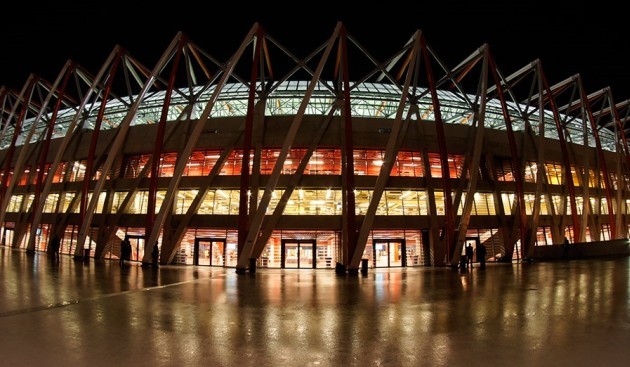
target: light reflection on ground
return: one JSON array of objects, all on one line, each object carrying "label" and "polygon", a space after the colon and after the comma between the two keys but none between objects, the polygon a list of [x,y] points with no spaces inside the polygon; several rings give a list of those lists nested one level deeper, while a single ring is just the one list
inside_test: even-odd
[{"label": "light reflection on ground", "polygon": [[88,365],[95,366],[130,365],[176,366],[208,365],[235,366],[401,366],[550,365],[555,364],[628,366],[627,347],[630,343],[630,258],[605,259],[525,264],[490,264],[484,271],[476,268],[464,273],[446,268],[377,269],[364,276],[338,276],[331,270],[302,270],[259,269],[255,274],[236,275],[234,269],[164,266],[157,270],[135,266],[120,268],[116,262],[82,263],[63,256],[59,265],[52,265],[44,255],[30,255],[10,249],[0,249],[0,353],[3,365],[18,366],[45,363],[50,366]]}]

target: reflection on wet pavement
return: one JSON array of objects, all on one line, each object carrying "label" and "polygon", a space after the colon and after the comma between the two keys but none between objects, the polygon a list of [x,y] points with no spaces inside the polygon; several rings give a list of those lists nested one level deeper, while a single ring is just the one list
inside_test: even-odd
[{"label": "reflection on wet pavement", "polygon": [[82,263],[63,256],[59,264],[50,263],[44,254],[31,255],[5,248],[0,249],[0,359],[5,366],[23,366],[44,363],[48,366],[105,366],[128,365],[176,366],[494,366],[542,366],[571,364],[575,366],[627,366],[630,362],[630,257],[527,264],[490,264],[484,271],[476,268],[464,273],[446,268],[370,269],[368,276],[338,276],[332,270],[260,269],[254,274],[237,275],[233,269],[198,267],[165,266],[155,269],[132,266],[121,268],[116,261]]}]

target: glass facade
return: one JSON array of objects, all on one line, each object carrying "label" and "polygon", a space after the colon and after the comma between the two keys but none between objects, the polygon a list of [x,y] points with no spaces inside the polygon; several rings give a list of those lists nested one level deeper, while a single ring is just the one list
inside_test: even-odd
[{"label": "glass facade", "polygon": [[[609,215],[626,215],[630,200],[619,201],[606,190],[628,188],[628,174],[603,170],[599,162],[584,166],[574,161],[566,165],[556,159],[534,162],[530,153],[516,164],[510,157],[489,154],[482,157],[471,174],[469,146],[452,149],[460,153],[439,154],[434,141],[405,142],[390,163],[379,124],[390,126],[397,112],[408,111],[411,105],[399,107],[401,94],[399,86],[365,82],[353,86],[349,103],[352,116],[375,131],[357,130],[360,143],[346,153],[337,135],[328,136],[328,142],[310,152],[307,143],[293,144],[281,162],[280,133],[262,131],[259,143],[250,152],[248,192],[241,192],[244,149],[239,139],[233,151],[209,138],[184,157],[176,147],[165,145],[161,155],[154,157],[142,147],[119,151],[112,168],[103,169],[106,152],[98,159],[86,159],[86,143],[53,168],[53,164],[24,163],[21,167],[4,169],[6,187],[12,190],[3,200],[2,244],[23,248],[34,241],[36,251],[44,251],[52,232],[63,233],[61,253],[76,254],[83,217],[93,215],[84,248],[93,256],[116,260],[120,253],[120,239],[128,236],[132,244],[132,261],[142,261],[149,222],[159,214],[164,203],[168,203],[167,220],[170,227],[161,229],[158,241],[160,248],[166,236],[162,230],[181,231],[170,263],[203,266],[235,267],[238,261],[239,227],[244,219],[242,204],[247,201],[248,210],[263,204],[265,183],[278,178],[269,192],[270,200],[265,209],[266,220],[279,219],[257,258],[258,266],[273,268],[332,268],[342,255],[347,216],[356,215],[358,224],[367,216],[372,222],[362,255],[372,267],[424,266],[432,262],[432,241],[439,242],[446,223],[466,216],[466,241],[487,245],[490,258],[504,255],[505,230],[521,231],[527,227],[514,225],[521,193],[526,216],[542,217],[527,236],[537,246],[550,246],[563,234],[572,236],[574,227],[565,225],[560,231],[552,222],[564,216],[591,215],[602,216],[587,222],[586,238],[610,239],[615,229]],[[275,85],[261,105],[263,117],[294,116],[303,106],[307,82],[288,81]],[[223,123],[242,121],[249,107],[247,86],[238,83],[225,85],[209,115]],[[174,94],[166,112],[170,123],[184,121],[194,124],[216,86],[193,88],[197,94],[193,104],[183,91]],[[441,118],[447,124],[474,126],[469,97],[438,90]],[[520,134],[530,121],[539,121],[547,139],[558,140],[549,112],[508,104],[514,130]],[[318,82],[303,112],[310,118],[327,115],[343,117],[338,109],[331,110],[339,98],[327,83]],[[163,90],[146,96],[135,112],[130,126],[149,129],[159,120],[165,95]],[[102,130],[116,129],[127,116],[133,97],[125,97],[107,102]],[[416,94],[419,122],[435,122],[435,102],[426,89]],[[487,101],[485,127],[498,130],[505,129],[503,110],[498,100]],[[54,139],[63,138],[74,117],[71,110],[62,110],[55,125]],[[567,134],[593,148],[593,141],[577,139],[583,135],[582,122],[571,118],[566,123]],[[602,128],[601,137],[605,151],[615,152],[617,142],[612,132]],[[96,124],[95,110],[86,111],[82,129],[89,131]],[[36,204],[42,206],[36,229],[22,223],[33,215]],[[1,149],[7,149],[12,127],[8,123],[6,133],[0,139]],[[54,228],[57,214],[64,217],[64,229]],[[522,248],[520,233],[515,233],[516,253]],[[158,163],[157,177],[151,177],[150,164]],[[350,176],[356,181],[351,190],[344,190]],[[569,183],[580,189],[569,195],[566,188]],[[481,183],[467,191],[473,176]],[[92,212],[86,213],[85,203],[94,204]],[[27,120],[23,127],[35,126],[36,120]],[[344,170],[352,156],[353,171]],[[382,192],[375,184],[386,178]],[[302,174],[299,181],[291,182],[296,173]],[[39,195],[48,177],[45,195]],[[183,230],[177,226],[182,220],[187,224]],[[214,169],[219,177],[209,177]],[[525,188],[517,193],[517,183]],[[191,138],[185,132],[180,139]],[[454,212],[447,212],[450,202]]]},{"label": "glass facade", "polygon": [[[341,232],[326,230],[276,230],[271,235],[258,260],[258,266],[272,268],[332,268],[339,257]],[[371,267],[421,266],[427,264],[428,246],[420,230],[395,229],[387,230],[371,230],[363,255]],[[171,263],[189,265],[235,267],[237,260],[237,229],[188,228]],[[295,187],[284,206],[282,216],[342,216],[342,187]],[[415,187],[391,187],[384,190],[376,210],[376,216],[420,217],[429,215],[428,190]],[[139,189],[123,208],[130,191],[101,192],[96,206],[95,213],[147,215],[149,190]],[[425,166],[430,168],[430,177],[441,178],[442,172],[438,153],[427,153],[428,161],[426,165],[420,152],[400,151],[389,175],[395,177],[426,178]],[[208,189],[195,215],[200,216],[235,216],[239,215],[240,189],[227,187]],[[341,175],[342,157],[340,149],[316,149],[304,171],[304,175]],[[385,156],[384,151],[363,149],[353,151],[355,176],[378,176]],[[185,177],[207,176],[218,162],[222,150],[199,150],[192,153],[184,172]],[[80,213],[78,202],[81,193],[63,191],[48,193],[43,208],[44,213]],[[476,192],[472,198],[471,216],[494,216],[499,215],[495,192]],[[468,229],[467,238],[477,238],[489,248],[490,257],[500,257],[501,249],[498,228]],[[132,261],[141,261],[144,249],[145,227],[120,227],[114,238],[129,236],[132,243]],[[63,162],[57,170],[53,182],[74,182],[85,177],[85,162]],[[560,212],[571,215],[571,208],[565,196],[553,194],[540,198],[540,215],[547,215]],[[185,215],[199,193],[199,189],[178,189],[174,198],[172,214]],[[125,156],[122,172],[123,178],[137,178],[150,160],[150,155]],[[308,150],[293,147],[285,160],[281,175],[291,175],[295,173]],[[495,176],[498,181],[511,182],[515,180],[512,161],[498,157],[495,161]],[[279,149],[262,149],[259,173],[264,176],[272,173],[279,155]],[[34,194],[12,194],[6,212],[19,213],[32,206]],[[236,150],[229,154],[220,171],[221,176],[236,176],[240,174],[241,151]],[[355,193],[355,215],[365,215],[373,195],[373,189],[356,188]],[[557,163],[545,163],[546,181],[551,186],[562,186],[562,166]],[[68,226],[60,252],[70,254],[75,252],[79,226]],[[160,177],[171,177],[178,153],[163,153],[160,159]],[[449,171],[452,179],[461,178],[464,159],[461,155],[448,155]],[[589,200],[589,211],[608,215],[607,197],[591,196]],[[554,244],[549,226],[540,226],[537,231],[535,246],[548,246]],[[500,197],[504,215],[512,215],[516,196],[514,192],[501,192]],[[37,231],[36,250],[45,251],[49,237],[50,225],[45,224]],[[272,192],[266,215],[272,215],[287,189],[279,188]],[[435,208],[437,215],[445,215],[444,192],[434,188]],[[114,241],[105,248],[103,258],[118,259],[120,245]],[[589,170],[589,188],[603,188],[604,180],[593,170]],[[535,183],[537,164],[529,162],[525,166],[525,181]],[[525,193],[526,215],[533,215],[535,194]],[[156,214],[168,192],[161,189],[156,192]],[[462,215],[466,201],[470,199],[464,192],[457,208],[457,215]],[[33,185],[32,175],[24,175],[18,186]],[[12,230],[6,222],[4,241],[12,241]],[[601,229],[603,238],[610,238],[610,226],[606,224]],[[88,237],[87,246],[93,256],[97,244]],[[582,214],[583,197],[576,196],[578,214]],[[573,181],[578,187],[583,180],[572,171]],[[259,190],[257,197],[259,204],[265,191]],[[23,237],[19,246],[24,247],[29,237]],[[610,181],[617,183],[615,174]],[[96,228],[89,233],[96,236]],[[587,229],[587,241],[591,234]],[[624,207],[630,205],[627,199]]]}]

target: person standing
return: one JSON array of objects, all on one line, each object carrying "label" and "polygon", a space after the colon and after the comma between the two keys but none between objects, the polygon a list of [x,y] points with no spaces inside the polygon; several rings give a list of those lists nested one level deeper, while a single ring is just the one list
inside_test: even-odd
[{"label": "person standing", "polygon": [[479,261],[480,265],[480,269],[484,269],[485,268],[486,258],[486,249],[484,245],[482,244],[478,245],[476,250],[477,254],[477,260]]},{"label": "person standing", "polygon": [[50,244],[50,252],[52,261],[56,263],[59,262],[60,242],[60,238],[56,235],[55,235]]},{"label": "person standing", "polygon": [[470,268],[472,268],[473,262],[474,249],[470,243],[468,243],[466,247],[465,252],[467,258],[467,262],[466,267],[470,266]]},{"label": "person standing", "polygon": [[130,259],[131,251],[131,245],[127,235],[125,237],[122,242],[121,240],[120,251],[120,259],[119,264],[120,266],[124,266],[126,261]]},{"label": "person standing", "polygon": [[465,253],[460,256],[460,260],[459,267],[462,271],[466,271],[467,270],[468,258],[466,254]]},{"label": "person standing", "polygon": [[569,258],[569,241],[567,237],[564,238],[563,247],[563,259],[568,260]]}]

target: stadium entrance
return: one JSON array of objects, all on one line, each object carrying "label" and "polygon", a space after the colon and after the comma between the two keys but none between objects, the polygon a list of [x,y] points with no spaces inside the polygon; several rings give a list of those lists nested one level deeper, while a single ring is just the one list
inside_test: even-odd
[{"label": "stadium entrance", "polygon": [[225,266],[226,248],[226,239],[222,238],[195,238],[194,247],[193,265],[206,266]]},{"label": "stadium entrance", "polygon": [[2,242],[1,245],[4,246],[13,246],[14,230],[13,228],[6,228],[5,226],[4,231],[2,238]]},{"label": "stadium entrance", "polygon": [[281,242],[281,268],[316,268],[316,263],[314,260],[314,256],[316,249],[316,240],[288,239],[283,239]]},{"label": "stadium entrance", "polygon": [[131,244],[132,250],[131,261],[142,261],[142,257],[144,256],[145,242],[145,236],[129,235],[128,234],[128,238]]},{"label": "stadium entrance", "polygon": [[404,239],[374,239],[373,242],[374,252],[373,263],[373,267],[406,267],[406,244]]}]

